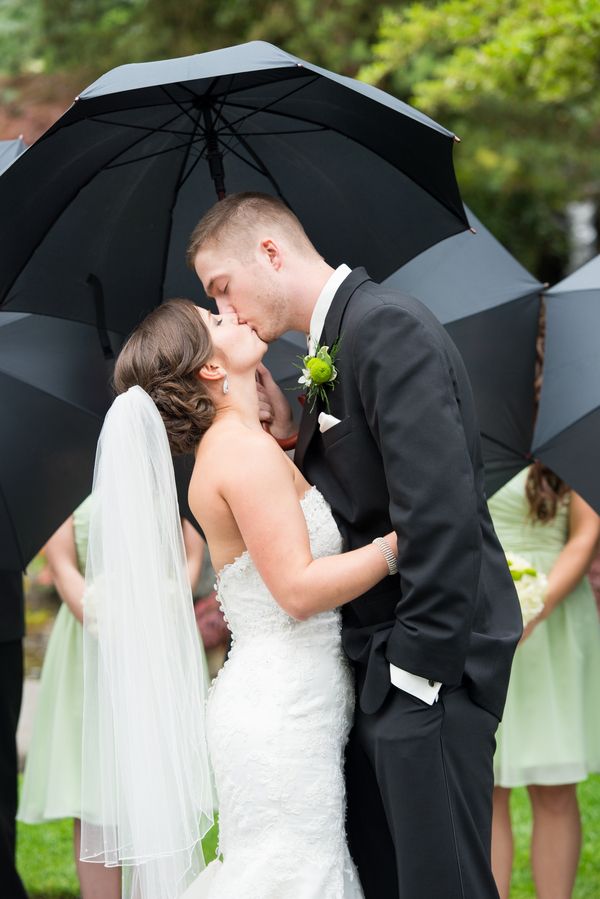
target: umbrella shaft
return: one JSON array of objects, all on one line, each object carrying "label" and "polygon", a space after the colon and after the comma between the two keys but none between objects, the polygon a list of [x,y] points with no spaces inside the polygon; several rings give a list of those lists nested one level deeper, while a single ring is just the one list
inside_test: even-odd
[{"label": "umbrella shaft", "polygon": [[205,109],[204,114],[206,129],[207,151],[207,158],[210,172],[215,188],[217,194],[218,200],[223,200],[226,194],[225,186],[223,156],[218,144],[218,141],[210,113],[210,109]]}]

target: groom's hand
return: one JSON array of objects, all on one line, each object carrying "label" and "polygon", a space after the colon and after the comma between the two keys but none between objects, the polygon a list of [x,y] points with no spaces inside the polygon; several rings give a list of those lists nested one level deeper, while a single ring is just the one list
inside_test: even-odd
[{"label": "groom's hand", "polygon": [[272,377],[268,369],[261,363],[257,369],[257,389],[259,401],[259,415],[260,421],[268,425],[270,433],[277,439],[286,439],[294,434],[295,428],[289,403],[281,390]]}]

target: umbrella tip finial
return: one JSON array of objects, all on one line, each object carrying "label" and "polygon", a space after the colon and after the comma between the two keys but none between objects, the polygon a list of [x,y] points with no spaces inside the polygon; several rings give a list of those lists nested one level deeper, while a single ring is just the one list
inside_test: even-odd
[{"label": "umbrella tip finial", "polygon": [[459,143],[461,142],[461,138],[456,135],[454,135],[454,142]]},{"label": "umbrella tip finial", "polygon": [[471,226],[469,229],[470,233],[475,234],[473,235],[477,234],[477,230],[473,227]]},{"label": "umbrella tip finial", "polygon": [[550,286],[550,282],[544,282],[542,286],[543,286],[543,290],[547,290]]}]

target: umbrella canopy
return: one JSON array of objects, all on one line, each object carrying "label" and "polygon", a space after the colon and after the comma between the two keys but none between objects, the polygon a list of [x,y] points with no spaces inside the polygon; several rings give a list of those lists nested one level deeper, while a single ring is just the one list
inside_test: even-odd
[{"label": "umbrella canopy", "polygon": [[11,140],[0,140],[0,174],[11,165],[14,160],[28,147],[20,136],[19,138]]},{"label": "umbrella canopy", "polygon": [[[111,383],[113,359],[121,345],[121,336],[105,331],[101,341],[96,329],[84,324],[31,314],[0,312],[0,569],[22,570],[57,528],[91,491],[96,446],[104,418],[113,398]],[[290,333],[270,346],[266,360],[274,376],[284,388],[298,379],[291,364],[307,347],[302,335]],[[187,491],[194,462],[193,455],[174,459],[180,513],[197,526],[187,502]]]},{"label": "umbrella canopy", "polygon": [[[0,313],[0,569],[23,569],[48,538],[90,491],[96,446],[104,416],[111,402],[110,379],[112,366],[94,328],[79,323],[20,313]],[[106,334],[116,348],[119,342],[117,335]]]},{"label": "umbrella canopy", "polygon": [[78,320],[126,335],[145,313],[168,296],[201,297],[201,284],[183,263],[188,236],[199,218],[226,191],[259,190],[282,197],[300,218],[313,241],[330,263],[365,264],[378,280],[433,243],[468,228],[452,165],[453,135],[422,114],[378,89],[314,66],[263,42],[253,43],[185,58],[118,67],[87,88],[54,126],[0,180],[0,301],[7,310],[37,312]]},{"label": "umbrella canopy", "polygon": [[535,428],[532,453],[554,471],[600,513],[600,355],[599,351],[600,319],[600,256],[596,257],[546,292],[546,327],[543,378],[538,415]]},{"label": "umbrella canopy", "polygon": [[394,273],[385,283],[413,295],[427,305],[446,327],[461,352],[471,379],[481,430],[488,496],[496,491],[528,462],[533,430],[535,349],[538,323],[540,292],[543,286],[496,240],[471,211],[467,210],[469,221],[476,233],[467,232],[451,237],[426,251]]}]

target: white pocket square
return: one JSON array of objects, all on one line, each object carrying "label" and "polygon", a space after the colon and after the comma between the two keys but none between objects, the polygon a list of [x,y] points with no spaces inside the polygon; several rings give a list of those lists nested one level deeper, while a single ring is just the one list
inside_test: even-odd
[{"label": "white pocket square", "polygon": [[340,419],[339,419],[334,416],[327,413],[321,412],[318,417],[318,422],[321,433],[325,432],[334,426],[340,423]]}]

